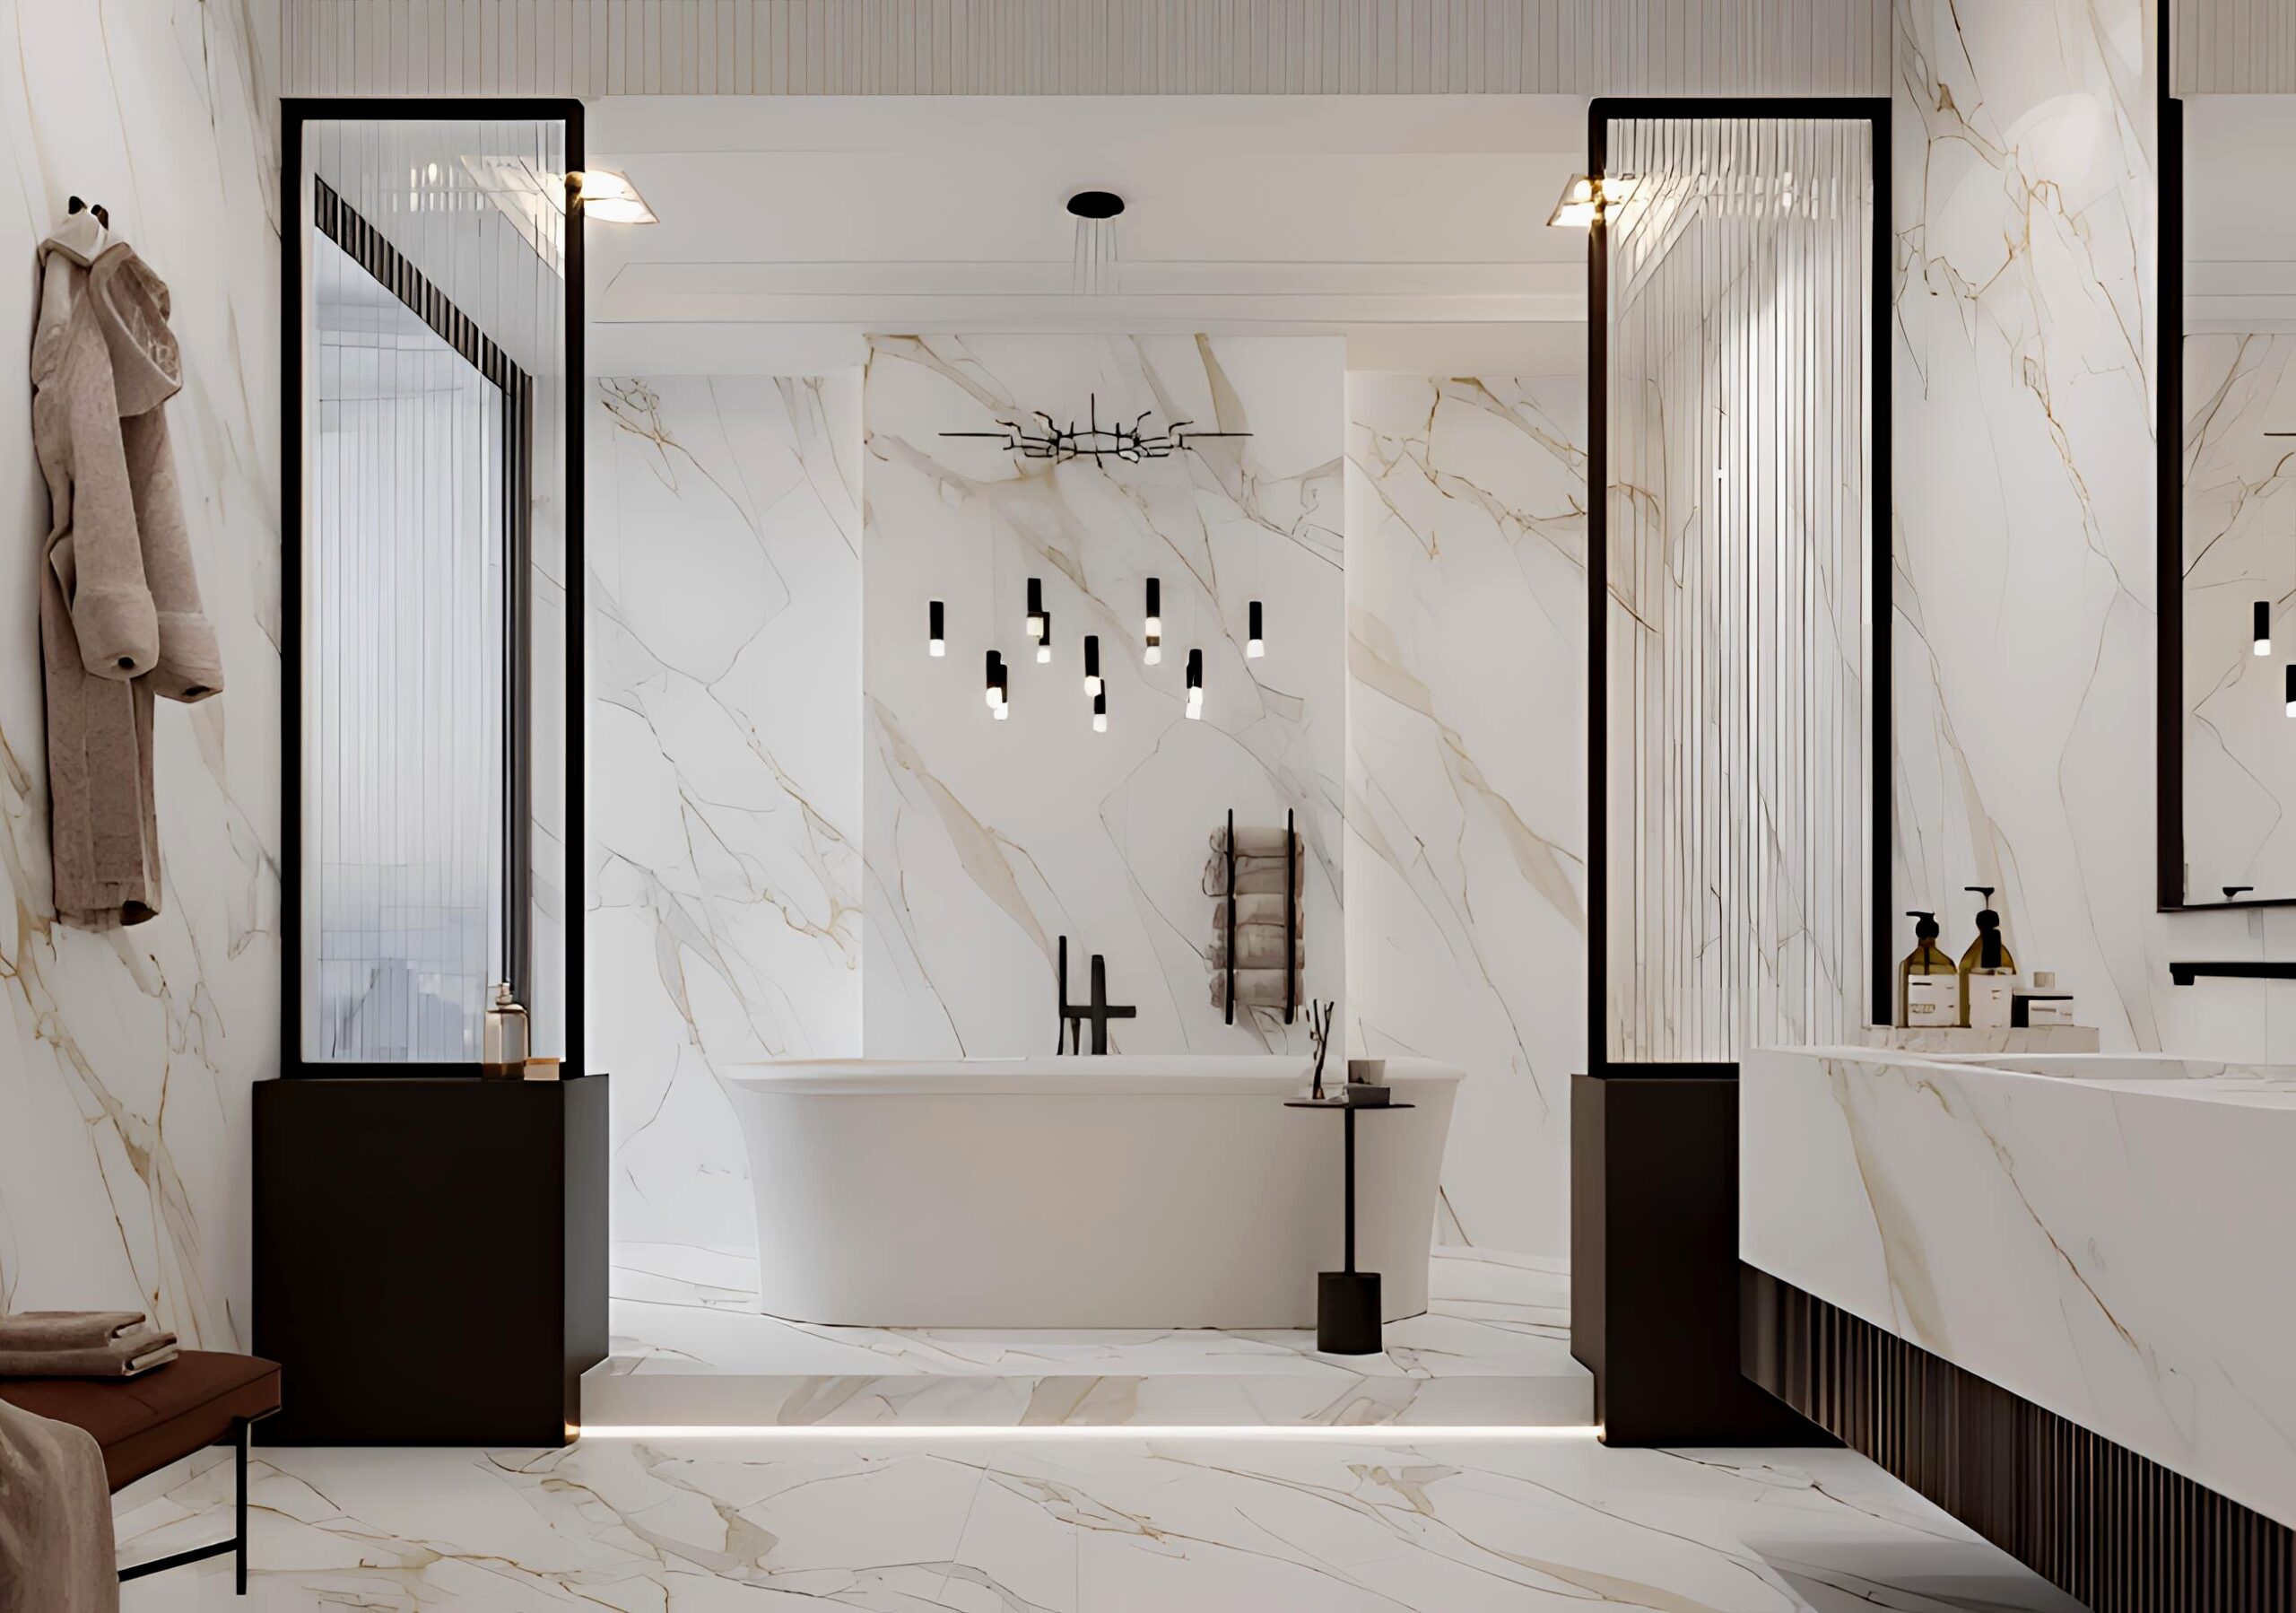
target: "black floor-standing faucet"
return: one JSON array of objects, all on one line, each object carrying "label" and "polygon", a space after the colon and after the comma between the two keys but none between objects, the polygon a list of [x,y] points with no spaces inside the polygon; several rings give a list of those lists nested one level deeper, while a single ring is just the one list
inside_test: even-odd
[{"label": "black floor-standing faucet", "polygon": [[1136,1017],[1137,1010],[1134,1006],[1111,1005],[1107,998],[1105,958],[1097,953],[1091,958],[1091,993],[1088,1004],[1071,1004],[1067,998],[1067,938],[1059,937],[1057,955],[1059,1024],[1057,1038],[1057,1052],[1082,1051],[1083,1023],[1089,1019],[1092,1026],[1092,1054],[1104,1056],[1108,1051],[1108,1022],[1112,1019]]}]

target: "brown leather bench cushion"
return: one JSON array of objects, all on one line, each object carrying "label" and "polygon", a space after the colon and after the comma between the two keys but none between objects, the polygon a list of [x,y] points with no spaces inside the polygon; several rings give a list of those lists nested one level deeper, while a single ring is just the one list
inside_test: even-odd
[{"label": "brown leather bench cushion", "polygon": [[100,1444],[112,1491],[229,1436],[235,1418],[257,1418],[276,1411],[280,1405],[280,1368],[273,1362],[245,1355],[183,1350],[174,1361],[133,1379],[0,1379],[0,1398],[26,1411],[87,1430]]}]

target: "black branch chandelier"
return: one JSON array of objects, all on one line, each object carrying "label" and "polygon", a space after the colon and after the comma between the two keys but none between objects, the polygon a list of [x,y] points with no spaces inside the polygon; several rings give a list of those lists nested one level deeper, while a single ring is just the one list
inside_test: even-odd
[{"label": "black branch chandelier", "polygon": [[1176,421],[1157,433],[1146,430],[1152,410],[1144,412],[1129,425],[1119,422],[1102,426],[1097,420],[1097,394],[1091,396],[1087,423],[1081,428],[1072,420],[1065,428],[1042,411],[1035,411],[1034,419],[1042,423],[1042,431],[1012,421],[999,420],[997,431],[943,431],[941,437],[1000,440],[1007,450],[1027,458],[1063,463],[1090,458],[1097,466],[1111,459],[1126,464],[1164,458],[1181,451],[1194,451],[1200,440],[1249,438],[1249,432],[1193,431],[1189,420]]}]

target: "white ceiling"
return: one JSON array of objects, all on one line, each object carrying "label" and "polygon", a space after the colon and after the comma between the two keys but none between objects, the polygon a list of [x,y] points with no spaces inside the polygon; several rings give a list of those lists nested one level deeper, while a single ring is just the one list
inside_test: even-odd
[{"label": "white ceiling", "polygon": [[2185,328],[2188,331],[2296,331],[2296,175],[2291,175],[2291,154],[2296,153],[2296,94],[2191,95],[2185,100]]},{"label": "white ceiling", "polygon": [[[663,219],[654,227],[588,229],[592,371],[805,371],[858,360],[866,332],[1022,328],[1239,331],[1346,335],[1352,367],[1462,372],[1553,372],[1582,365],[1586,234],[1544,227],[1556,195],[1583,161],[1585,103],[1575,97],[1163,97],[1127,98],[620,98],[589,110],[590,164],[627,172]],[[1128,204],[1118,228],[1118,290],[1088,296],[1071,288],[1076,226],[1061,204],[1080,188],[1115,189]]]}]

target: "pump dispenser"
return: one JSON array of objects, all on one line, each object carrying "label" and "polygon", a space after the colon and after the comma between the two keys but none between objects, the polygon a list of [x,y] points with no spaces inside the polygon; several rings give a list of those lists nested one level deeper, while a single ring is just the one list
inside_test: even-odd
[{"label": "pump dispenser", "polygon": [[1964,953],[1960,964],[1960,1023],[1966,1027],[1991,1029],[2006,1028],[2013,1024],[2013,991],[2016,965],[2002,935],[2000,916],[1989,904],[1995,887],[1970,886],[1964,889],[1980,894],[1987,902],[1977,916],[1978,936]]},{"label": "pump dispenser", "polygon": [[1917,946],[1900,963],[1898,982],[1897,1024],[1910,1028],[1949,1027],[1961,1023],[1960,975],[1951,957],[1935,944],[1941,932],[1934,912],[1914,910],[1907,914],[1917,919]]}]

